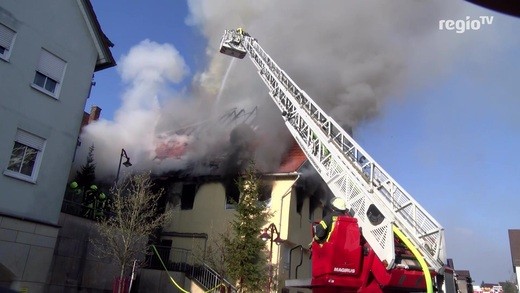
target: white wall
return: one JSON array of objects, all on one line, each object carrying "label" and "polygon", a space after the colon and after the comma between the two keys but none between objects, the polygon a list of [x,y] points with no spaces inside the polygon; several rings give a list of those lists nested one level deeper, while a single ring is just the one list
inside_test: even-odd
[{"label": "white wall", "polygon": [[[8,61],[0,59],[0,74],[1,78],[0,95],[0,263],[13,274],[13,286],[33,292],[42,292],[49,277],[49,269],[58,232],[58,221],[63,197],[76,145],[79,129],[97,58],[95,45],[78,5],[81,1],[68,0],[34,1],[2,0],[0,4],[0,22],[16,32],[14,43]],[[46,143],[38,175],[35,182],[31,182],[7,176],[5,172],[11,156],[17,129],[21,129],[45,139]],[[42,48],[66,61],[66,68],[57,99],[31,87]]]},{"label": "white wall", "polygon": [[[89,90],[97,54],[76,1],[63,0],[47,2],[43,1],[33,1],[30,6],[24,1],[5,0],[0,3],[0,22],[14,30],[16,35],[9,61],[0,60],[0,75],[2,79],[0,90],[0,170],[3,174],[9,161],[17,129],[21,128],[47,140],[38,177],[35,184],[20,180],[0,174],[0,212],[30,218],[44,222],[57,223],[62,200],[75,148],[84,107]],[[55,54],[67,62],[64,78],[58,99],[53,98],[31,87],[42,47]]]}]

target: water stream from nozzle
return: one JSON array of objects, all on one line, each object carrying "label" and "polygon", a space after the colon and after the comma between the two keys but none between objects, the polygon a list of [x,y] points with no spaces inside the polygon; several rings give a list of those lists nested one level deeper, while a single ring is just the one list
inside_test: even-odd
[{"label": "water stream from nozzle", "polygon": [[230,62],[223,78],[222,81],[220,88],[216,97],[216,104],[218,105],[220,101],[223,90],[224,89],[227,82],[228,76],[234,63],[236,58],[230,58],[231,60]]}]

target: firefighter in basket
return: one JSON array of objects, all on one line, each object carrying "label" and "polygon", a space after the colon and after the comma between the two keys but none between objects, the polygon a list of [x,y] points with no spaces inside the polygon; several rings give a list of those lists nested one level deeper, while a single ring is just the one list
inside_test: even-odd
[{"label": "firefighter in basket", "polygon": [[347,207],[346,203],[343,199],[339,197],[334,197],[330,202],[331,212],[326,215],[318,224],[314,226],[314,241],[319,242],[317,243],[322,243],[327,241],[333,229],[335,223],[338,217],[341,216],[347,215]]}]

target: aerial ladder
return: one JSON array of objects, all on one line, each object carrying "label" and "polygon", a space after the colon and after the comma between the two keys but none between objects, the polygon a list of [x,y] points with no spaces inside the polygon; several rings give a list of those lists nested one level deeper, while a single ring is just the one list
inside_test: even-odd
[{"label": "aerial ladder", "polygon": [[[348,231],[335,238],[342,239],[329,249],[328,256],[319,261],[320,250],[325,252],[325,245],[313,244],[312,281],[306,286],[316,292],[410,292],[423,291],[433,292],[432,280],[434,276],[442,278],[446,267],[446,257],[444,233],[443,227],[361,147],[354,140],[347,132],[314,102],[274,61],[262,48],[256,40],[240,28],[225,31],[220,44],[220,52],[241,59],[248,53],[261,78],[269,90],[269,94],[280,110],[287,128],[306,155],[309,161],[328,186],[334,195],[345,200],[353,216],[340,224]],[[364,240],[356,248],[360,257],[351,259],[349,264],[337,255],[338,251],[348,249],[345,241],[352,242],[352,236],[359,232]],[[324,259],[328,262],[340,261],[336,264],[322,263]],[[402,256],[411,253],[414,257]]]}]

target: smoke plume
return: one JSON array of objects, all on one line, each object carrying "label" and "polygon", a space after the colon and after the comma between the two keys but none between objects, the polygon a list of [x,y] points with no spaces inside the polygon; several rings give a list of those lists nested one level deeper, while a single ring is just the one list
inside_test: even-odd
[{"label": "smoke plume", "polygon": [[[449,70],[462,49],[476,40],[471,34],[460,35],[439,30],[438,19],[464,16],[469,7],[449,1],[382,1],[353,1],[335,0],[324,2],[304,0],[270,1],[188,0],[190,13],[185,22],[199,29],[208,40],[206,69],[193,74],[190,88],[181,93],[170,90],[171,84],[179,83],[190,71],[173,45],[161,44],[146,40],[135,46],[119,62],[120,76],[129,86],[122,96],[122,104],[113,121],[102,120],[85,128],[82,138],[87,146],[94,142],[99,176],[113,174],[117,168],[117,158],[123,146],[131,156],[136,169],[153,169],[157,173],[185,168],[189,162],[204,157],[229,143],[231,131],[228,124],[218,123],[220,115],[231,108],[250,110],[257,107],[255,127],[258,142],[257,166],[269,171],[276,167],[290,139],[279,112],[268,96],[267,89],[248,60],[236,60],[218,53],[218,45],[224,29],[242,27],[255,37],[282,69],[326,111],[342,125],[354,128],[360,123],[377,115],[385,102],[415,88],[434,83],[440,74]],[[158,139],[161,135],[175,139],[180,156],[159,161],[154,154]],[[197,128],[197,135],[185,135],[188,130]]]}]

